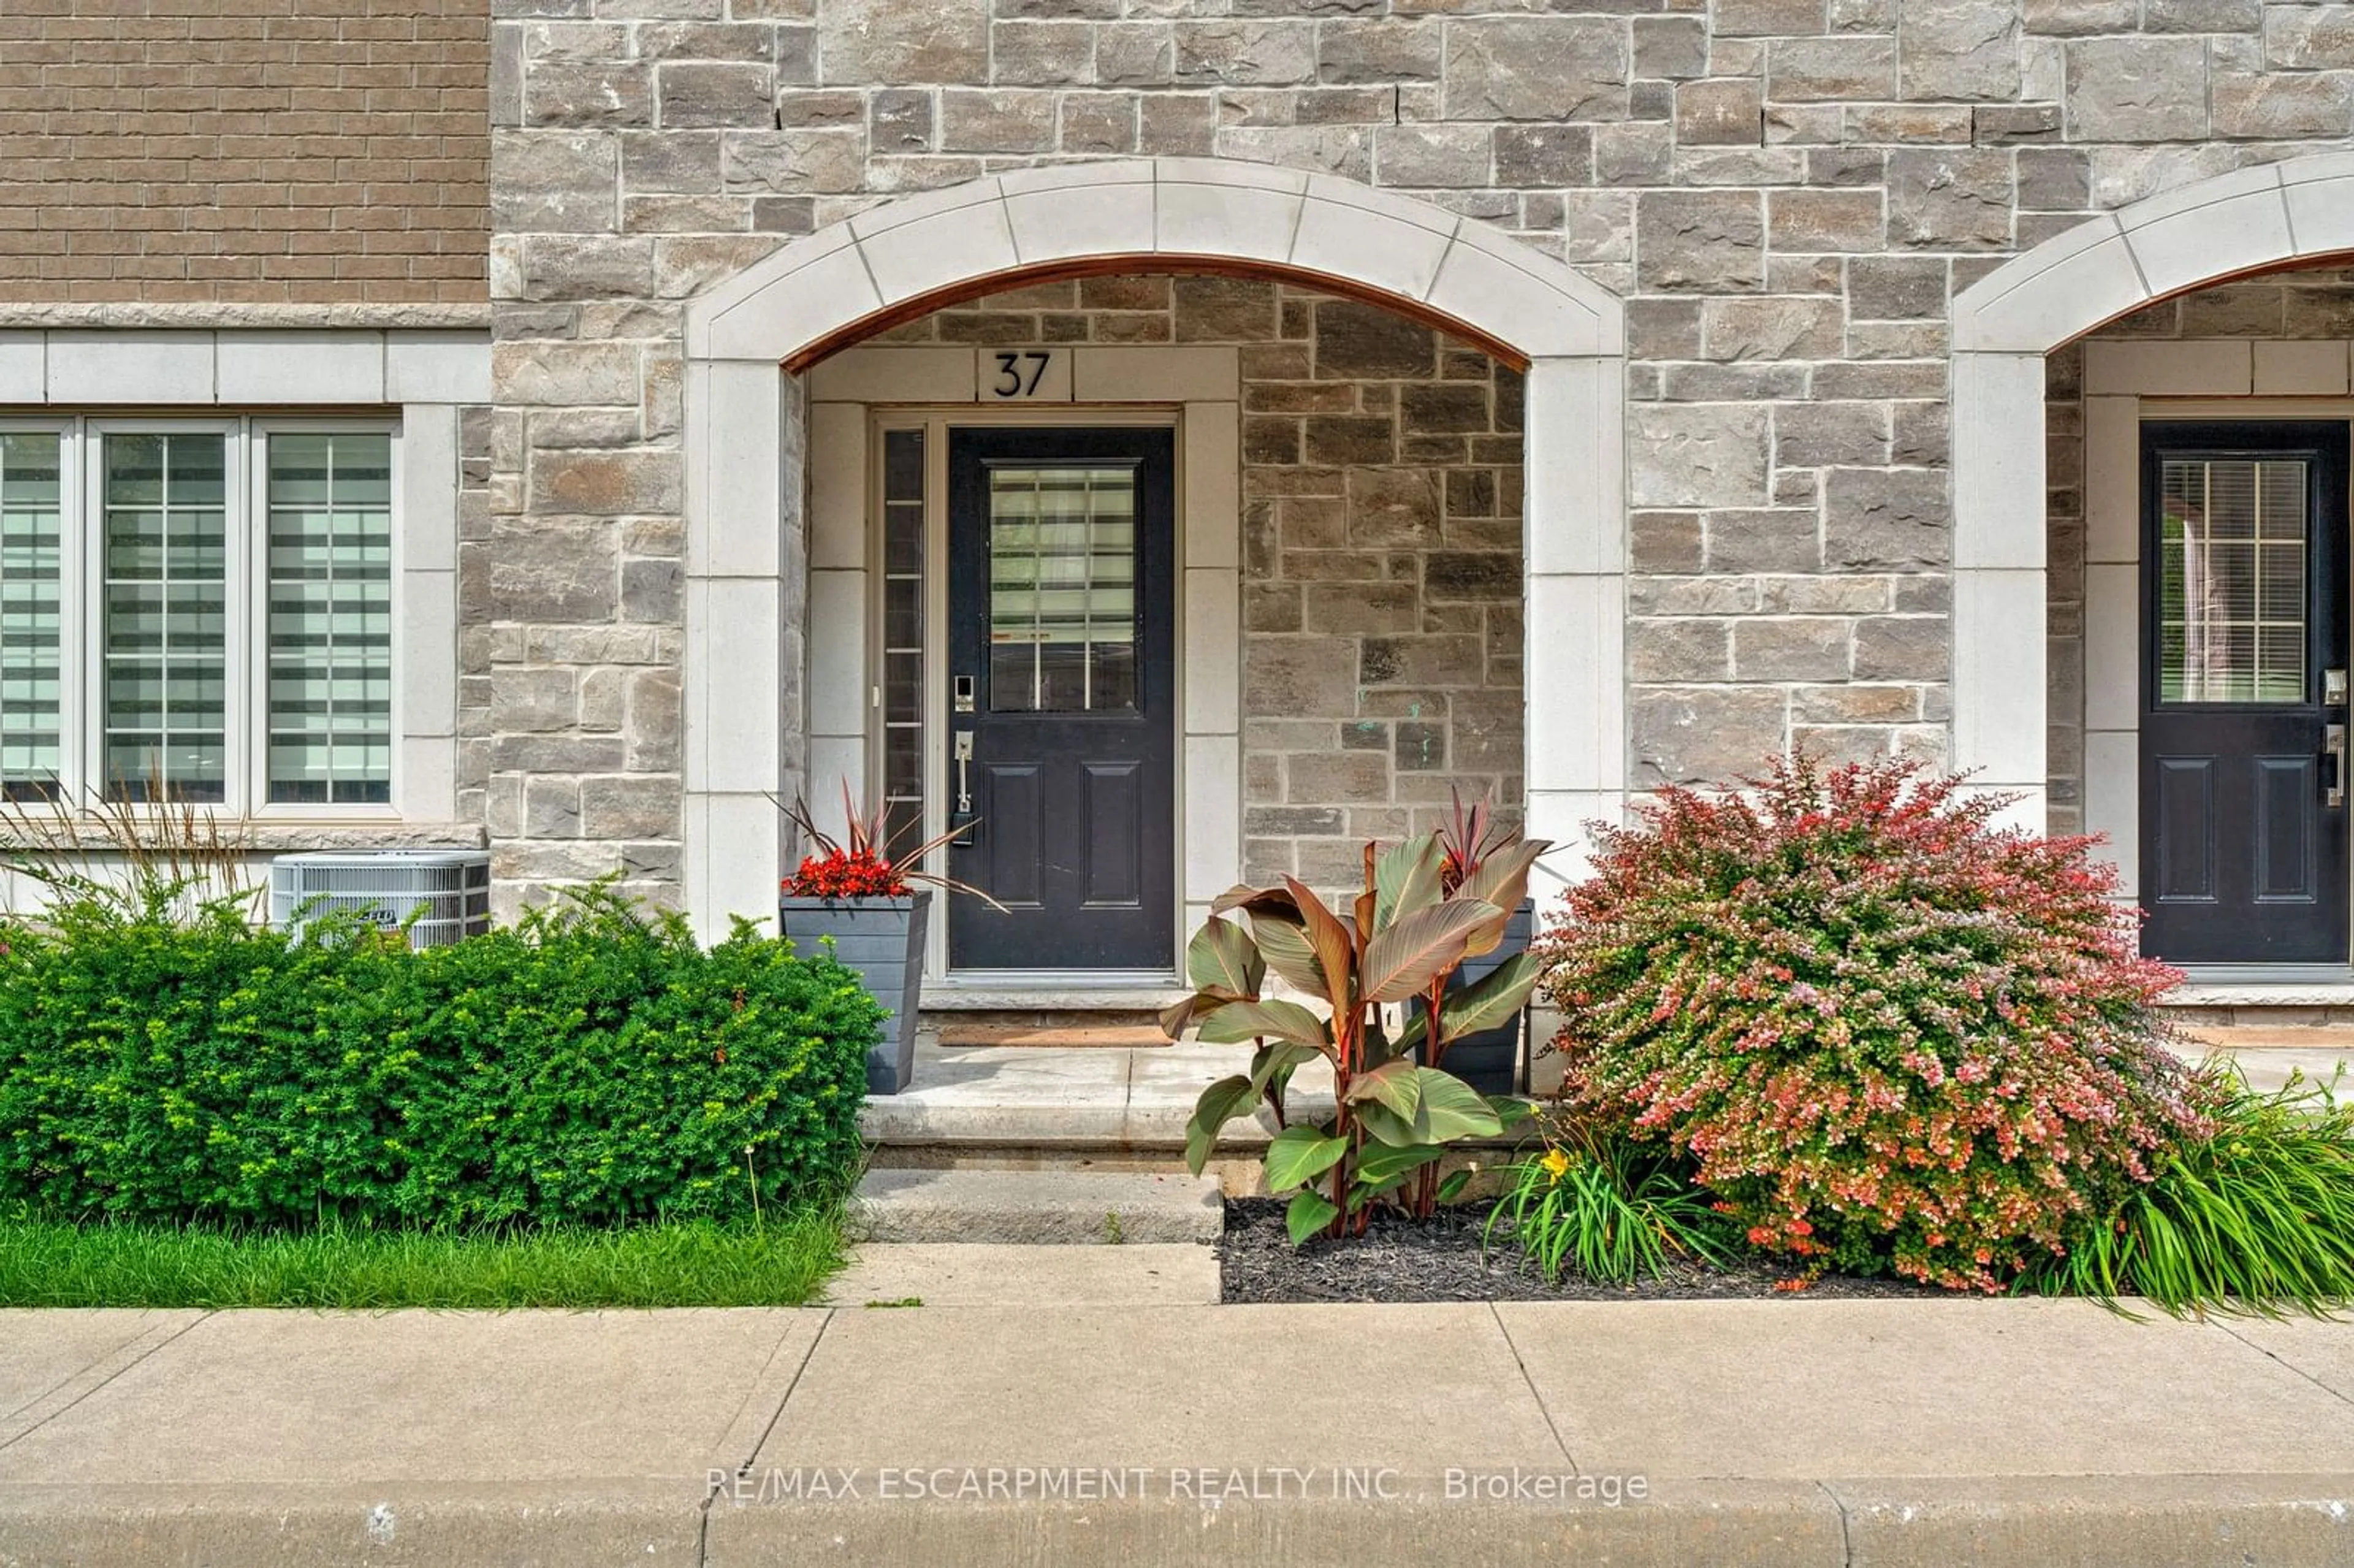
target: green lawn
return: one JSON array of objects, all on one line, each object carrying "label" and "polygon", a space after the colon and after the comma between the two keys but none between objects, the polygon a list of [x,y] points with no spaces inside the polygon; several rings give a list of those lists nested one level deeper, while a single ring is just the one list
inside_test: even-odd
[{"label": "green lawn", "polygon": [[794,1212],[763,1225],[671,1224],[611,1231],[569,1230],[470,1234],[334,1230],[299,1234],[0,1221],[0,1308],[296,1308],[352,1309],[798,1306],[812,1300],[843,1258],[839,1212],[830,1208]]}]

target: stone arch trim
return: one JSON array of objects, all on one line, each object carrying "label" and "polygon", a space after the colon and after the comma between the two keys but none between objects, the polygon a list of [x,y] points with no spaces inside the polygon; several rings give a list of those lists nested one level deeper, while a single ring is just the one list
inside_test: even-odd
[{"label": "stone arch trim", "polygon": [[1954,299],[1951,315],[1953,640],[1953,763],[1986,786],[2020,796],[2016,820],[2041,830],[2045,821],[2047,718],[2044,358],[2050,351],[2148,303],[2224,281],[2314,262],[2354,249],[2354,154],[2336,152],[2243,169],[2166,192],[2092,219],[2005,262]]},{"label": "stone arch trim", "polygon": [[882,328],[1012,279],[1031,281],[1092,271],[1232,270],[1288,277],[1382,302],[1461,335],[1519,365],[1550,356],[1617,355],[1624,349],[1623,309],[1617,297],[1572,269],[1478,221],[1341,179],[1262,164],[1161,158],[1019,170],[886,203],[789,245],[690,305],[685,328],[690,357],[768,360],[795,370]]},{"label": "stone arch trim", "polygon": [[774,801],[828,782],[806,779],[803,626],[808,573],[801,369],[883,328],[954,300],[1042,279],[1111,271],[1218,272],[1294,280],[1381,304],[1458,335],[1525,371],[1523,548],[1527,637],[1524,791],[1530,831],[1567,845],[1553,868],[1573,869],[1588,820],[1618,816],[1626,797],[1624,310],[1617,296],[1572,269],[1476,220],[1333,177],[1256,164],[1167,158],[1025,169],[885,203],[785,247],[688,304],[685,321],[685,567],[684,893],[697,931],[725,932],[729,915],[772,912],[782,833]]}]

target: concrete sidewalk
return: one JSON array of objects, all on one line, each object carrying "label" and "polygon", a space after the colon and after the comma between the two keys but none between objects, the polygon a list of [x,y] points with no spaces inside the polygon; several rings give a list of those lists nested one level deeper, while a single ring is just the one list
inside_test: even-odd
[{"label": "concrete sidewalk", "polygon": [[0,1313],[0,1564],[388,1564],[1120,1563],[1746,1564],[2320,1565],[2354,1563],[2354,1324],[2128,1322],[2085,1303],[1800,1299],[1761,1302],[1006,1309],[943,1308],[572,1314]]}]

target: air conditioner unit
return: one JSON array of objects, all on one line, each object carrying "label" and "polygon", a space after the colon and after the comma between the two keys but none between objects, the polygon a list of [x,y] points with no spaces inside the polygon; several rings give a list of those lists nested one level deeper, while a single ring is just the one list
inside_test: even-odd
[{"label": "air conditioner unit", "polygon": [[445,945],[489,930],[490,858],[486,851],[403,851],[307,853],[280,855],[271,863],[270,916],[272,924],[299,931],[305,919],[331,912],[350,912],[385,930],[398,929],[416,913],[408,930],[412,948]]}]

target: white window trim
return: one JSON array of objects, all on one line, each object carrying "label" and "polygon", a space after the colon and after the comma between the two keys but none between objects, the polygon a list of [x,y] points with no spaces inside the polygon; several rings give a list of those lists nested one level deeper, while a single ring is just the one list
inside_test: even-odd
[{"label": "white window trim", "polygon": [[[380,826],[403,821],[406,647],[411,634],[405,617],[406,519],[401,421],[397,418],[308,419],[272,416],[160,417],[95,415],[0,418],[0,429],[56,433],[61,441],[60,482],[60,786],[77,814],[90,816],[106,782],[103,687],[102,460],[105,437],[130,434],[220,434],[225,440],[226,644],[229,652],[224,724],[230,755],[223,800],[202,807],[228,821],[271,824]],[[267,797],[268,740],[265,724],[269,660],[259,641],[267,630],[260,605],[267,509],[267,445],[273,432],[341,431],[386,434],[389,439],[391,527],[390,614],[395,630],[391,662],[387,803],[270,802]]]}]

